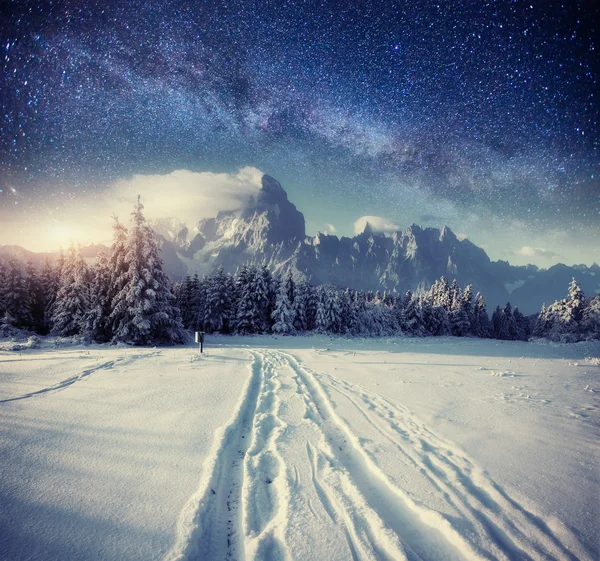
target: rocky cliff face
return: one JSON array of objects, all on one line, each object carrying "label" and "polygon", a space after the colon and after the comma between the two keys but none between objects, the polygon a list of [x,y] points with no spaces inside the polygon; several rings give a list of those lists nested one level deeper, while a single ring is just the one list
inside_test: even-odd
[{"label": "rocky cliff face", "polygon": [[471,284],[484,295],[490,311],[497,305],[504,306],[508,300],[527,314],[538,312],[543,302],[549,303],[565,297],[569,279],[575,275],[587,296],[600,290],[600,272],[597,265],[591,268],[559,265],[542,272],[534,266],[514,267],[503,261],[491,262],[485,251],[466,239],[460,241],[448,227],[423,229],[415,224],[390,236],[374,233],[367,224],[364,232],[352,238],[321,234],[306,238],[304,217],[288,199],[286,192],[274,178],[267,175],[262,177],[262,189],[242,210],[220,213],[216,217],[203,220],[191,229],[172,220],[157,225],[156,229],[162,238],[166,269],[177,279],[187,272],[205,274],[222,264],[226,271],[233,272],[244,263],[256,264],[266,261],[271,268],[282,272],[290,269],[309,278],[313,284],[327,283],[364,290],[415,290],[419,285],[428,286],[443,275],[451,280],[455,278],[462,285]]}]

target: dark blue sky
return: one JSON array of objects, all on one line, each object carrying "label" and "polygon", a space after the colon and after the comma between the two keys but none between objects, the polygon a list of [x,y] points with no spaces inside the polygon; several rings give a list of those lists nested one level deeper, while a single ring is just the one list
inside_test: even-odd
[{"label": "dark blue sky", "polygon": [[526,247],[547,251],[546,261],[592,261],[598,258],[592,239],[600,234],[600,196],[598,140],[598,2],[463,1],[443,2],[260,2],[131,2],[3,2],[0,8],[2,60],[0,174],[2,216],[33,216],[51,209],[57,215],[65,199],[80,200],[104,192],[112,182],[137,174],[167,174],[175,170],[234,172],[242,166],[253,166],[278,178],[306,216],[312,232],[332,222],[341,233],[351,233],[353,220],[364,214],[381,215],[397,224],[448,225],[486,248],[493,257],[521,261]]}]

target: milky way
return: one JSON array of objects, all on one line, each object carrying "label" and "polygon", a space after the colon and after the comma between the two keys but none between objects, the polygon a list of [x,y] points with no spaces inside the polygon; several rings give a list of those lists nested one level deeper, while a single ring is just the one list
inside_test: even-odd
[{"label": "milky way", "polygon": [[528,224],[532,229],[549,228],[559,222],[572,231],[597,234],[600,223],[600,184],[598,176],[597,24],[600,12],[596,2],[453,1],[449,2],[167,2],[151,1],[81,2],[2,2],[2,56],[0,186],[4,203],[15,188],[26,205],[97,191],[116,179],[136,173],[168,173],[175,169],[230,171],[250,164],[281,178],[295,177],[296,189],[314,193],[315,201],[376,198],[398,209],[405,198],[417,193],[436,203],[413,220],[442,213],[447,206]]}]

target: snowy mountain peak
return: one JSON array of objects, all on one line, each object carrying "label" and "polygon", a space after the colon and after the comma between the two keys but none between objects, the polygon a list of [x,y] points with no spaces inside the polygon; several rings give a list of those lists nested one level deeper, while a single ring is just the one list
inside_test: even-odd
[{"label": "snowy mountain peak", "polygon": [[[443,275],[484,294],[489,308],[505,304],[509,300],[527,314],[537,311],[543,302],[560,299],[571,276],[576,276],[586,294],[593,294],[600,281],[600,271],[586,268],[554,267],[545,272],[533,267],[513,267],[505,262],[491,262],[485,251],[467,239],[459,240],[449,226],[421,228],[417,223],[388,235],[379,231],[373,222],[367,221],[362,232],[352,238],[320,233],[313,237],[306,237],[304,216],[288,199],[288,195],[279,182],[268,174],[261,177],[261,188],[238,210],[220,212],[216,217],[201,220],[189,230],[175,220],[164,220],[157,229],[166,238],[162,248],[166,267],[174,278],[180,278],[188,272],[210,273],[221,264],[227,272],[235,272],[243,263],[256,264],[266,262],[272,270],[282,272],[289,270],[308,279],[314,284],[329,284],[356,289],[404,292],[433,283]],[[510,294],[505,286],[520,286]]]},{"label": "snowy mountain peak", "polygon": [[453,242],[457,241],[457,237],[456,236],[449,227],[444,225],[441,229],[440,232],[439,236],[439,240],[442,241],[449,240],[447,241]]}]

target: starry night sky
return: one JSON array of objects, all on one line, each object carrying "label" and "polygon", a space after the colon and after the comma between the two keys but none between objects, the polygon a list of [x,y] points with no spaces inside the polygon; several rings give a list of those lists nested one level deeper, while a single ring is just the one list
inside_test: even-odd
[{"label": "starry night sky", "polygon": [[0,219],[26,222],[59,216],[65,201],[85,203],[117,180],[136,174],[167,174],[175,170],[231,172],[250,165],[276,177],[306,217],[309,234],[332,222],[340,234],[351,234],[353,220],[364,214],[380,215],[400,225],[448,226],[485,248],[492,257],[548,265],[557,261],[590,263],[599,259],[600,217],[598,71],[600,9],[597,2],[512,1],[384,2],[187,1],[123,0],[112,2],[4,2],[0,3],[1,59]]}]

